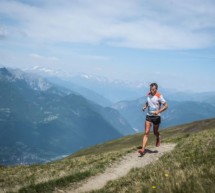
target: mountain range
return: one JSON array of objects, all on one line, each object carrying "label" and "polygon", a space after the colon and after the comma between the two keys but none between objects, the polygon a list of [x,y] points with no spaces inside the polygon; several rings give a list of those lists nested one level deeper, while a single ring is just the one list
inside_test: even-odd
[{"label": "mountain range", "polygon": [[[123,100],[130,100],[135,99],[142,96],[146,92],[148,88],[146,83],[138,82],[133,82],[121,80],[116,80],[114,79],[112,80],[102,76],[94,75],[83,74],[79,74],[79,75],[68,77],[66,79],[68,85],[69,82],[69,85],[70,89],[72,84],[78,85],[78,86],[92,91],[95,93],[97,93],[104,98],[110,102],[113,103]],[[58,80],[57,82],[62,85],[62,82]],[[53,79],[53,77],[50,77],[49,80]],[[63,79],[65,78],[61,78],[61,80]]]},{"label": "mountain range", "polygon": [[[74,84],[78,92],[81,93],[81,89],[85,89],[85,96],[90,95],[91,99],[94,100],[92,96],[86,91],[90,91],[95,93],[101,97],[106,100],[106,104],[103,106],[110,106],[110,102],[113,104],[122,101],[130,101],[137,100],[142,97],[146,96],[149,91],[149,83],[142,81],[127,81],[123,80],[111,79],[97,75],[81,74],[78,75],[65,78],[61,77],[57,78],[56,76],[47,76],[48,80],[53,81],[54,79],[54,83],[58,83],[59,85],[64,86],[73,90],[74,90]],[[185,101],[204,102],[209,103],[215,105],[215,92],[211,91],[212,92],[205,92],[195,91],[197,92],[186,90],[188,91],[181,91],[176,89],[170,88],[166,88],[159,85],[159,90],[164,96],[173,101],[178,101],[180,102]],[[102,100],[97,97],[97,99]]]},{"label": "mountain range", "polygon": [[[142,107],[145,102],[148,91],[148,85],[144,82],[137,82],[129,83],[121,80],[109,80],[108,78],[84,74],[80,74],[79,76],[74,76],[67,80],[67,85],[80,85],[84,88],[92,91],[100,93],[99,95],[92,95],[86,93],[86,97],[89,95],[91,96],[91,100],[95,101],[102,101],[100,96],[105,96],[106,101],[110,102],[100,104],[105,106],[109,104],[110,107],[115,109],[119,111],[122,116],[127,120],[136,132],[143,131],[143,127],[145,118],[145,113],[141,112]],[[166,112],[162,113],[162,121],[161,128],[163,128],[202,119],[214,117],[215,113],[214,109],[215,103],[215,92],[201,92],[183,91],[179,91],[175,89],[171,89],[165,88],[159,86],[159,90],[164,96],[168,102],[169,108]],[[58,82],[62,87],[63,85],[60,78]],[[81,89],[77,89],[78,92]],[[110,105],[111,101],[113,103]]]},{"label": "mountain range", "polygon": [[82,148],[86,147],[133,133],[134,131],[127,121],[120,115],[118,111],[109,107],[105,108],[89,100],[77,93],[68,89],[60,87],[49,82],[43,78],[32,74],[25,73],[17,69],[0,68],[0,129],[1,133],[0,138],[0,164],[20,164],[44,162],[64,155],[70,154]]},{"label": "mountain range", "polygon": [[[0,164],[25,164],[45,162],[62,157],[75,152],[86,147],[90,146],[137,132],[143,132],[145,116],[145,112],[142,112],[142,107],[145,101],[146,97],[138,97],[145,96],[148,90],[146,83],[132,83],[116,80],[110,80],[104,77],[94,76],[83,74],[65,79],[64,78],[49,76],[45,77],[32,73],[17,69],[12,69],[4,67],[0,69],[0,128]],[[215,92],[205,93],[182,92],[170,89],[158,88],[165,97],[169,106],[168,110],[162,113],[162,118],[161,129],[167,127],[202,119],[215,117]]]}]

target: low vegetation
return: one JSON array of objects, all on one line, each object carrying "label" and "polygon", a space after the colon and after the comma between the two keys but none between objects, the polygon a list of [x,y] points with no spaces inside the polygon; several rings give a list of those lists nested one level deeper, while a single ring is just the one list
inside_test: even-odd
[{"label": "low vegetation", "polygon": [[201,131],[192,135],[188,134],[183,138],[177,138],[178,143],[175,149],[171,152],[166,154],[158,161],[144,168],[140,169],[134,169],[126,176],[118,180],[109,182],[104,188],[98,191],[93,191],[94,193],[123,192],[133,192],[156,193],[160,192],[165,193],[210,193],[215,192],[215,146],[215,126],[214,129]]},{"label": "low vegetation", "polygon": [[[213,166],[215,155],[215,119],[209,119],[166,129],[161,132],[163,142],[172,142],[177,143],[177,148],[170,153],[163,156],[159,161],[154,164],[142,169],[134,169],[126,176],[116,181],[111,182],[103,189],[97,192],[187,192],[215,192],[215,185],[211,182],[215,182],[215,167]],[[112,163],[120,160],[122,156],[132,151],[136,151],[142,140],[142,134],[137,134],[128,136],[112,141],[82,150],[66,158],[49,163],[26,166],[0,167],[0,192],[15,192],[38,193],[45,193],[52,192],[57,188],[63,188],[89,177],[104,171]],[[153,134],[150,134],[150,145],[154,145],[155,141]]]}]

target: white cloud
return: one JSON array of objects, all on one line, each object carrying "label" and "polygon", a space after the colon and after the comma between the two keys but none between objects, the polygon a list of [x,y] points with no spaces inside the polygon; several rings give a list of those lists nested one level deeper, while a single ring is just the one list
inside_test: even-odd
[{"label": "white cloud", "polygon": [[38,60],[43,60],[56,61],[59,59],[57,58],[52,56],[52,57],[47,56],[49,57],[44,56],[34,53],[33,53],[29,55],[31,58]]},{"label": "white cloud", "polygon": [[17,21],[17,28],[21,30],[31,39],[36,39],[45,42],[66,42],[77,43],[104,44],[109,45],[135,48],[164,49],[179,49],[202,48],[214,45],[215,14],[214,10],[215,6],[214,1],[186,0],[179,1],[171,0],[159,1],[161,0],[147,1],[136,0],[128,1],[122,0],[114,1],[86,0],[74,1],[64,0],[40,1],[36,5],[30,2],[28,4],[17,1],[10,1],[2,0],[0,3],[0,13],[4,14],[11,19]]},{"label": "white cloud", "polygon": [[57,76],[61,73],[58,71],[47,67],[41,66],[35,66],[31,67],[23,68],[22,70],[29,72],[31,72],[48,75],[57,75]]},{"label": "white cloud", "polygon": [[37,54],[30,54],[30,57],[37,59],[42,59],[43,57]]}]

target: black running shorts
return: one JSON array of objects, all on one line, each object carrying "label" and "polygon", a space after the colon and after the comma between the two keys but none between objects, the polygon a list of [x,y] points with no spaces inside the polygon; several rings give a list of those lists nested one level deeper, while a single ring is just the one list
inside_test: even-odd
[{"label": "black running shorts", "polygon": [[152,116],[146,115],[146,121],[152,122],[153,124],[157,125],[161,123],[161,117],[159,116]]}]

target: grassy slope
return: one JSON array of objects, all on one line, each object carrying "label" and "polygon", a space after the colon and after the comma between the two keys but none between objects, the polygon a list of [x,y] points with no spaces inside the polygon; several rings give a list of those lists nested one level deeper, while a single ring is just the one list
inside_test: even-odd
[{"label": "grassy slope", "polygon": [[[177,149],[165,156],[154,166],[150,166],[142,170],[134,170],[126,177],[108,184],[101,192],[107,191],[112,192],[131,192],[134,188],[138,188],[133,191],[155,192],[160,188],[162,188],[162,192],[183,192],[180,187],[186,187],[184,193],[190,190],[188,186],[194,187],[196,178],[201,181],[196,181],[199,185],[198,190],[202,189],[206,190],[206,187],[201,184],[206,183],[206,179],[211,186],[209,179],[214,179],[215,170],[208,160],[213,160],[212,148],[214,148],[214,142],[211,144],[215,135],[215,119],[210,119],[210,120],[195,122],[188,124],[174,127],[161,131],[163,142],[177,142],[178,144]],[[103,171],[114,161],[118,160],[125,154],[136,149],[141,144],[142,138],[142,134],[135,134],[137,135],[128,136],[80,151],[73,155],[61,160],[45,164],[28,166],[4,167],[0,167],[0,192],[24,192],[28,193],[35,192],[52,192],[55,187],[61,188],[78,181]],[[150,144],[154,145],[155,139],[151,133],[150,140]],[[204,130],[203,133],[192,135],[190,134]],[[170,177],[163,177],[164,173],[168,173]],[[152,190],[151,186],[156,186],[156,188]],[[203,157],[201,160],[198,155]],[[158,175],[157,171],[161,171]],[[210,176],[203,176],[207,174]],[[205,144],[210,144],[206,146]]]},{"label": "grassy slope", "polygon": [[[98,191],[91,191],[95,193],[122,192],[133,192],[156,193],[160,192],[165,193],[172,193],[170,192],[179,193],[208,193],[215,192],[215,131],[215,125],[212,130],[210,123],[209,122],[209,126],[202,122],[202,126],[205,126],[205,129],[197,133],[191,134],[186,135],[186,137],[180,137],[176,138],[178,142],[177,146],[172,152],[168,153],[161,157],[159,161],[144,168],[140,169],[134,169],[126,176],[115,181],[110,182],[102,189]],[[192,130],[194,133],[194,129],[184,127],[185,131]],[[196,128],[199,131],[200,126]],[[206,129],[210,128],[210,130]]]}]

